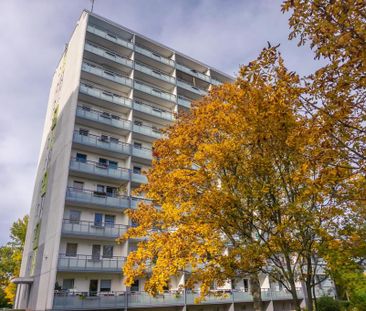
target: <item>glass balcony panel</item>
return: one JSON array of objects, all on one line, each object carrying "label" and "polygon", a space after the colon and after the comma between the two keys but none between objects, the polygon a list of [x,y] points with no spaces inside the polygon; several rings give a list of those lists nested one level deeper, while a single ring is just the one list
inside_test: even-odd
[{"label": "glass balcony panel", "polygon": [[178,294],[170,292],[166,292],[161,294],[159,294],[155,297],[153,297],[147,293],[145,292],[131,292],[129,293],[128,294],[128,305],[132,307],[147,306],[173,305],[183,305],[184,303],[184,295],[182,294]]},{"label": "glass balcony panel", "polygon": [[143,102],[134,101],[133,106],[134,109],[148,114],[162,118],[168,120],[172,121],[174,120],[174,116],[173,113],[159,109],[149,105],[142,103]]},{"label": "glass balcony panel", "polygon": [[77,108],[76,115],[79,117],[91,120],[109,125],[119,128],[129,130],[131,130],[131,122],[127,120],[121,119],[116,119],[111,117],[107,117],[101,112],[95,110],[91,110],[83,109],[83,107],[78,106]]},{"label": "glass balcony panel", "polygon": [[128,99],[115,94],[111,93],[95,87],[92,87],[83,83],[80,83],[80,87],[79,89],[81,93],[100,99],[114,103],[123,106],[127,107],[131,107],[132,106],[132,102]]},{"label": "glass balcony panel", "polygon": [[202,96],[208,95],[206,91],[192,85],[181,80],[178,80],[177,83],[178,86],[195,93]]},{"label": "glass balcony panel", "polygon": [[139,148],[133,147],[132,150],[132,155],[138,157],[150,160],[152,160],[152,150],[144,148]]},{"label": "glass balcony panel", "polygon": [[146,184],[147,182],[147,177],[145,175],[132,173],[132,181],[134,182]]},{"label": "glass balcony panel", "polygon": [[131,208],[137,208],[139,203],[142,202],[144,202],[148,204],[151,204],[152,201],[151,200],[137,197],[131,197]]},{"label": "glass balcony panel", "polygon": [[175,82],[175,78],[171,76],[167,75],[163,73],[158,72],[150,68],[137,63],[135,63],[135,69],[139,71],[143,72],[154,77],[168,82],[174,84]]},{"label": "glass balcony panel", "polygon": [[116,238],[120,236],[126,232],[129,226],[125,225],[117,224],[110,225],[112,224],[107,224],[95,225],[95,222],[78,220],[80,221],[65,219],[63,220],[62,231],[64,233],[68,233],[80,235],[86,235],[102,237],[107,237]]},{"label": "glass balcony panel", "polygon": [[83,62],[82,66],[82,70],[104,78],[112,81],[119,84],[125,85],[131,87],[132,85],[132,81],[131,79],[110,71],[100,67],[96,67],[88,63],[84,62]]},{"label": "glass balcony panel", "polygon": [[221,85],[223,83],[213,78],[211,78],[211,84],[217,85]]},{"label": "glass balcony panel", "polygon": [[135,51],[139,53],[149,57],[165,64],[172,66],[174,66],[174,61],[172,60],[159,55],[158,54],[141,47],[135,45]]},{"label": "glass balcony panel", "polygon": [[[200,303],[202,304],[212,304],[231,303],[232,301],[232,295],[230,291],[228,291],[225,293],[221,292],[213,293],[208,294],[210,295],[205,296],[205,300]],[[187,297],[187,304],[194,304],[195,299],[200,297],[200,293],[194,291],[190,291],[186,293]]]},{"label": "glass balcony panel", "polygon": [[199,78],[208,82],[210,82],[210,77],[200,72],[196,71],[193,70],[185,66],[180,64],[176,64],[176,68],[179,70],[183,71],[189,74]]},{"label": "glass balcony panel", "polygon": [[133,127],[133,131],[137,133],[138,133],[152,137],[159,139],[162,137],[162,133],[157,129],[151,128],[151,127],[135,125],[134,123]]},{"label": "glass balcony panel", "polygon": [[133,45],[132,43],[121,38],[116,35],[113,34],[101,29],[91,25],[88,25],[87,27],[87,31],[96,35],[100,37],[104,38],[108,40],[116,43],[119,45],[126,47],[130,49],[133,49]]},{"label": "glass balcony panel", "polygon": [[66,198],[68,201],[78,202],[82,204],[88,204],[104,206],[123,209],[130,207],[130,200],[128,196],[121,196],[111,197],[106,195],[102,195],[92,190],[82,190],[75,188],[70,187],[67,189]]},{"label": "glass balcony panel", "polygon": [[107,141],[102,139],[101,137],[92,135],[82,135],[81,136],[79,132],[74,132],[73,141],[76,143],[82,144],[99,148],[111,151],[128,155],[130,154],[130,144],[120,142],[118,143],[111,141]]},{"label": "glass balcony panel", "polygon": [[132,68],[133,64],[132,60],[122,57],[118,55],[113,52],[106,50],[100,47],[98,47],[87,42],[85,44],[85,50],[111,60],[115,62]]},{"label": "glass balcony panel", "polygon": [[63,254],[59,255],[58,267],[60,270],[83,271],[104,271],[117,272],[121,271],[121,269],[124,263],[126,258],[121,256],[115,256],[111,258],[107,258],[101,257],[98,260],[91,255],[78,255],[74,257],[69,257]]},{"label": "glass balcony panel", "polygon": [[[237,302],[251,302],[253,299],[252,295],[248,292],[242,291],[233,291],[232,294],[233,292],[234,301]],[[263,297],[263,294],[262,295]]]},{"label": "glass balcony panel", "polygon": [[174,94],[170,94],[160,90],[158,90],[149,86],[136,81],[135,82],[135,89],[139,90],[154,96],[158,97],[174,102],[176,101],[176,97]]},{"label": "glass balcony panel", "polygon": [[187,108],[191,108],[191,101],[181,96],[178,96],[178,104],[183,106]]}]

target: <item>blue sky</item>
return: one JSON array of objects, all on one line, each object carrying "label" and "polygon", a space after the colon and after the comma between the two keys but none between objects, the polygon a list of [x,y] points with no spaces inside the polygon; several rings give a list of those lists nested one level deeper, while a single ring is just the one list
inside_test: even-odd
[{"label": "blue sky", "polygon": [[[83,9],[91,9],[91,0],[0,0],[0,64],[1,68],[0,99],[1,110],[0,119],[0,245],[8,241],[9,229],[13,221],[29,212],[45,114],[51,80],[53,73],[65,44],[68,40]],[[288,41],[288,15],[283,15],[280,10],[281,1],[273,0],[95,0],[94,12],[232,75],[238,71],[239,65],[244,64],[255,58],[268,41],[274,44],[281,44],[280,48],[289,69],[294,70],[303,75],[311,73],[320,64],[313,60],[313,54],[308,47],[297,48],[297,41]]]}]

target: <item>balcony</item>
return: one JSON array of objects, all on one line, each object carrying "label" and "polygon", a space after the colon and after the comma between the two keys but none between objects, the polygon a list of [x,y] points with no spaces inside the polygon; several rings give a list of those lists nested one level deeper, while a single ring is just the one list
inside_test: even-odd
[{"label": "balcony", "polygon": [[[137,208],[139,203],[142,202],[143,202],[147,204],[151,204],[152,202],[152,200],[147,199],[140,197],[131,197],[131,208],[135,209],[136,208]],[[145,177],[146,179],[146,176]]]},{"label": "balcony", "polygon": [[223,84],[223,83],[213,78],[211,78],[211,84],[216,85],[216,86],[219,85]]},{"label": "balcony", "polygon": [[177,69],[198,78],[207,82],[210,82],[210,77],[204,74],[193,69],[191,69],[183,65],[177,63],[176,65],[176,69]]},{"label": "balcony", "polygon": [[147,177],[145,175],[133,173],[131,175],[131,181],[134,183],[142,184],[146,184],[147,182]]},{"label": "balcony", "polygon": [[169,102],[173,105],[176,101],[176,96],[173,94],[169,93],[148,85],[135,80],[134,85],[135,91],[140,91],[142,92],[142,96],[147,95],[147,100],[151,99],[152,100],[156,100],[156,98]]},{"label": "balcony", "polygon": [[[166,111],[156,107],[148,105],[143,102],[135,100],[133,103],[133,109],[149,116],[155,117],[168,121],[174,121],[174,116],[172,112]],[[151,119],[154,120],[154,118]]]},{"label": "balcony", "polygon": [[81,68],[84,73],[85,79],[95,79],[98,84],[102,84],[108,87],[116,88],[121,88],[121,86],[124,91],[128,91],[129,88],[132,88],[132,80],[129,78],[121,75],[117,73],[103,67],[84,61]]},{"label": "balcony", "polygon": [[121,270],[126,258],[121,256],[114,256],[110,258],[98,257],[91,255],[78,255],[74,257],[67,256],[63,254],[60,254],[58,260],[58,271],[77,272],[100,272],[107,273],[105,272],[114,273],[121,273]]},{"label": "balcony", "polygon": [[137,157],[141,159],[148,160],[149,163],[152,159],[152,150],[150,149],[133,146],[132,149],[132,156]]},{"label": "balcony", "polygon": [[92,25],[88,25],[87,27],[87,31],[88,33],[93,35],[96,40],[99,41],[110,48],[113,49],[117,47],[121,52],[126,53],[131,53],[133,49],[133,43],[129,41],[124,39],[117,35],[106,30],[104,30]]},{"label": "balcony", "polygon": [[191,101],[186,98],[182,96],[178,95],[178,105],[180,105],[186,108],[190,109],[191,107]]},{"label": "balcony", "polygon": [[121,130],[125,132],[131,131],[131,122],[123,119],[116,115],[113,115],[109,113],[103,112],[86,107],[81,106],[77,106],[76,116],[82,120],[84,124],[89,126],[96,127],[102,130],[111,130],[111,129],[120,134]]},{"label": "balcony", "polygon": [[147,126],[133,124],[133,132],[137,134],[136,136],[139,138],[141,136],[147,136],[147,137],[152,139],[153,140],[162,138],[163,135],[159,129]]},{"label": "balcony", "polygon": [[199,96],[203,96],[207,95],[207,91],[201,89],[186,82],[181,80],[178,80],[177,82],[177,86],[185,90],[191,92],[189,93],[194,93],[194,94]]},{"label": "balcony", "polygon": [[91,175],[95,178],[96,177],[103,180],[109,180],[111,179],[119,181],[129,181],[130,177],[130,170],[126,168],[116,167],[106,165],[98,162],[81,160],[76,158],[72,158],[70,162],[70,170],[77,175],[83,177],[87,177]]},{"label": "balcony", "polygon": [[[164,88],[165,87],[172,88],[172,85],[175,85],[175,78],[171,76],[154,69],[148,67],[138,63],[135,63],[135,73],[135,77],[138,79],[145,79],[150,83],[154,83],[155,81],[153,80],[158,79],[160,84],[162,84]],[[136,71],[138,71],[146,75],[149,77],[143,78],[143,75],[142,75],[137,72]]]},{"label": "balcony", "polygon": [[170,65],[168,66],[174,67],[175,63],[173,60],[162,56],[156,53],[142,47],[135,45],[135,51],[150,58],[163,64]]},{"label": "balcony", "polygon": [[[181,307],[185,305],[220,305],[225,304],[229,305],[237,303],[250,303],[254,300],[249,292],[243,292],[232,290],[220,291],[210,293],[200,304],[196,304],[193,300],[199,296],[198,292],[167,291],[154,297],[145,292],[117,292],[113,291],[109,292],[96,292],[56,291],[54,295],[54,301],[53,308],[61,310],[90,309],[118,309],[125,308],[125,310],[129,308],[149,308],[169,306]],[[279,292],[270,291],[262,293],[262,301],[278,300],[272,298],[280,296]],[[287,295],[285,300],[292,300]]]},{"label": "balcony", "polygon": [[126,209],[132,207],[131,200],[130,196],[111,196],[106,193],[101,193],[97,191],[91,190],[72,188],[74,187],[68,187],[66,193],[66,201],[70,204],[77,206],[94,207],[99,207],[112,208],[117,210],[121,210]]},{"label": "balcony", "polygon": [[82,95],[86,95],[88,100],[90,101],[90,97],[98,104],[105,106],[105,103],[110,103],[118,105],[122,110],[126,110],[126,108],[130,108],[132,107],[132,103],[130,99],[123,97],[119,95],[103,89],[95,87],[96,86],[86,84],[81,82],[80,84],[79,91]]},{"label": "balcony", "polygon": [[131,146],[130,144],[117,141],[112,141],[99,136],[89,134],[87,135],[82,135],[76,130],[73,135],[73,142],[88,151],[93,151],[94,147],[106,151],[109,155],[113,155],[125,158],[131,154]]},{"label": "balcony", "polygon": [[96,45],[89,42],[86,42],[84,48],[87,53],[88,58],[90,58],[94,61],[98,63],[100,62],[99,57],[103,57],[103,62],[107,63],[110,66],[115,66],[119,69],[125,72],[128,72],[132,69],[133,65],[133,61],[125,57],[123,57],[110,50],[104,48]]},{"label": "balcony", "polygon": [[129,225],[115,224],[111,224],[107,223],[103,224],[97,224],[93,221],[88,221],[64,219],[62,227],[62,232],[63,236],[69,236],[78,237],[82,236],[102,239],[116,239],[127,231]]}]

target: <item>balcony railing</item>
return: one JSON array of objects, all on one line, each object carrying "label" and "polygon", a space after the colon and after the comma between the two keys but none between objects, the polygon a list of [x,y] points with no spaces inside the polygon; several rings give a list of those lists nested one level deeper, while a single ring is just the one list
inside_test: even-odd
[{"label": "balcony railing", "polygon": [[174,66],[174,61],[170,59],[164,57],[158,54],[146,49],[139,46],[135,45],[135,51],[139,53],[149,57],[162,63],[172,66]]},{"label": "balcony railing", "polygon": [[78,255],[74,257],[68,256],[64,254],[60,254],[58,260],[58,269],[63,271],[92,272],[121,272],[122,267],[126,259],[125,257],[119,256],[114,256],[110,258],[100,257],[102,256],[84,255]]},{"label": "balcony railing", "polygon": [[83,61],[82,66],[82,70],[86,72],[88,72],[116,83],[127,86],[132,87],[132,81],[130,78],[122,76],[112,71],[106,69],[102,67],[95,66],[89,63]]},{"label": "balcony railing", "polygon": [[210,77],[202,73],[189,68],[183,65],[177,63],[176,66],[177,69],[182,71],[199,78],[205,81],[210,82]]},{"label": "balcony railing", "polygon": [[93,161],[77,159],[78,158],[72,158],[70,162],[70,169],[74,171],[95,175],[111,178],[119,180],[124,180],[128,181],[130,178],[130,170],[126,168],[116,167],[105,165],[105,164]]},{"label": "balcony railing", "polygon": [[122,119],[118,116],[111,115],[111,114],[84,107],[80,106],[77,107],[76,115],[79,117],[90,120],[109,125],[113,127],[114,127],[127,130],[131,130],[131,122],[127,120]]},{"label": "balcony railing", "polygon": [[145,175],[133,173],[131,175],[131,180],[136,183],[141,183],[146,184],[147,182],[147,177]]},{"label": "balcony railing", "polygon": [[133,61],[124,57],[122,57],[115,53],[90,43],[86,42],[85,45],[85,50],[108,59],[125,66],[132,68],[133,64]]},{"label": "balcony railing", "polygon": [[160,139],[162,136],[161,130],[150,127],[141,125],[139,125],[133,124],[133,130],[134,132],[142,134],[148,136],[158,139]]},{"label": "balcony railing", "polygon": [[181,80],[178,80],[177,83],[178,86],[190,91],[199,95],[203,96],[207,95],[207,91],[201,89],[192,85]]},{"label": "balcony railing", "polygon": [[[252,295],[247,292],[232,290],[219,291],[213,292],[206,296],[205,299],[198,304],[195,303],[195,298],[199,297],[199,292],[183,291],[167,291],[154,297],[145,292],[124,292],[122,291],[118,292],[114,291],[106,292],[87,292],[60,290],[62,291],[55,291],[53,308],[65,310],[70,309],[99,309],[144,308],[150,308],[168,306],[201,305],[208,305],[244,303],[253,301]],[[277,297],[284,297],[280,300],[291,300],[292,298],[288,296],[283,296],[282,292],[268,291],[262,293],[262,300],[265,301],[277,300]],[[303,297],[299,291],[299,299]]]},{"label": "balcony railing", "polygon": [[178,104],[187,108],[191,108],[191,101],[185,98],[186,97],[178,96]]},{"label": "balcony railing", "polygon": [[132,105],[131,100],[105,90],[94,87],[95,86],[88,85],[84,83],[80,83],[80,86],[79,91],[84,94],[100,99],[105,101],[114,103],[122,106],[131,108]]},{"label": "balcony railing", "polygon": [[132,155],[138,157],[149,160],[152,160],[152,150],[150,149],[133,146],[132,151]]},{"label": "balcony railing", "polygon": [[176,101],[176,96],[173,94],[168,93],[155,88],[142,83],[135,80],[134,85],[135,89],[139,90],[146,93],[163,99],[174,102]]},{"label": "balcony railing", "polygon": [[93,221],[73,220],[69,219],[63,219],[62,232],[66,234],[81,235],[95,237],[113,238],[114,239],[120,236],[126,232],[128,228],[128,225],[117,224],[105,223],[98,224]]},{"label": "balcony railing", "polygon": [[174,116],[173,113],[154,107],[139,101],[134,101],[133,104],[133,109],[136,110],[143,112],[147,114],[161,118],[167,120],[172,121],[174,120]]},{"label": "balcony railing", "polygon": [[133,49],[133,44],[130,42],[121,38],[118,36],[114,34],[96,27],[91,25],[88,25],[87,27],[87,31],[105,39],[106,39],[119,45],[130,49]]},{"label": "balcony railing", "polygon": [[213,78],[211,78],[211,84],[217,85],[221,85],[223,83]]},{"label": "balcony railing", "polygon": [[127,196],[121,196],[113,195],[113,196],[106,193],[101,193],[97,191],[84,189],[80,189],[71,187],[67,187],[66,198],[67,201],[81,204],[102,206],[111,208],[124,209],[131,207],[131,197]]},{"label": "balcony railing", "polygon": [[135,64],[135,70],[141,71],[142,72],[159,79],[170,83],[175,84],[175,78],[166,74],[159,72],[161,71],[154,70],[146,66],[136,63]]},{"label": "balcony railing", "polygon": [[130,155],[131,153],[131,145],[127,143],[110,141],[110,140],[102,138],[102,137],[90,134],[86,135],[82,135],[77,131],[75,131],[73,136],[73,140],[76,144],[77,143],[105,150],[122,154],[126,155]]}]

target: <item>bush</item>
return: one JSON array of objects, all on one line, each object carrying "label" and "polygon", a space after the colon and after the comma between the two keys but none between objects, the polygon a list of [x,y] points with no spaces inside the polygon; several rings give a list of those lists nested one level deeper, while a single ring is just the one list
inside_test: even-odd
[{"label": "bush", "polygon": [[318,311],[341,311],[341,307],[338,301],[336,300],[331,297],[319,297],[321,298],[317,299],[317,303]]}]

